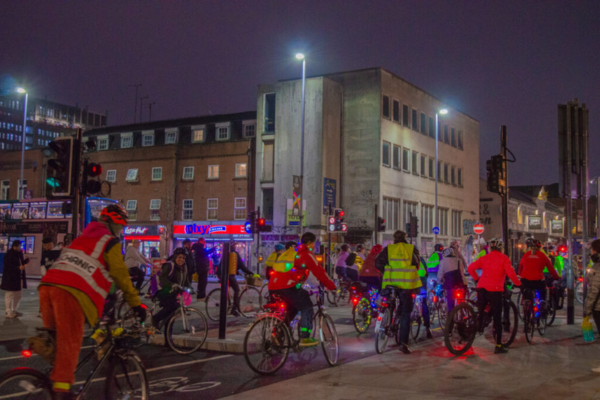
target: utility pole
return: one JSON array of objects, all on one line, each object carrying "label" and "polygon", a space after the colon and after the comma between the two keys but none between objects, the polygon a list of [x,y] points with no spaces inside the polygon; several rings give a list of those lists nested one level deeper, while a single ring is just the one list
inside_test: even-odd
[{"label": "utility pole", "polygon": [[135,96],[134,115],[134,125],[137,121],[137,105],[139,89],[142,85],[143,84],[134,84],[129,86],[135,87]]},{"label": "utility pole", "polygon": [[509,253],[508,216],[508,201],[509,197],[508,174],[507,147],[507,130],[505,125],[501,125],[501,145],[502,167],[502,172],[500,178],[502,195],[502,238],[504,245],[504,254],[510,257]]}]

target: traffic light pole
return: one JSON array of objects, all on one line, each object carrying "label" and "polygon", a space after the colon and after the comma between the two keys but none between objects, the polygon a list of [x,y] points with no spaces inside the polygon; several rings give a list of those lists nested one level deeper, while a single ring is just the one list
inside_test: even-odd
[{"label": "traffic light pole", "polygon": [[502,198],[502,238],[504,245],[504,254],[510,257],[509,253],[508,220],[508,201],[509,197],[508,176],[507,146],[507,133],[506,126],[502,125],[501,128],[501,141],[502,171],[503,187]]}]

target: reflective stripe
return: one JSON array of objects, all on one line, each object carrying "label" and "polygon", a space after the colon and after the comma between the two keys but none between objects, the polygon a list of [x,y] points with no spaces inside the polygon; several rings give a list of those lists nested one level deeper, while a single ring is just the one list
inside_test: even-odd
[{"label": "reflective stripe", "polygon": [[96,244],[94,250],[91,254],[90,256],[95,259],[97,259],[103,252],[104,248],[106,244],[113,236],[109,235],[104,235]]}]

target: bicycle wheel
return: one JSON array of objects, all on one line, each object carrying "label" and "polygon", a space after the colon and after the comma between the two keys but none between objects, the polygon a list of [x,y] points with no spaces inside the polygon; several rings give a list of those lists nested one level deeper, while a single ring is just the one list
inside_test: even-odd
[{"label": "bicycle wheel", "polygon": [[368,299],[363,296],[358,303],[354,305],[352,313],[354,326],[358,333],[366,333],[369,329],[372,319],[372,308],[370,303]]},{"label": "bicycle wheel", "polygon": [[375,344],[376,350],[378,354],[383,354],[386,348],[388,339],[387,331],[389,328],[391,318],[391,314],[389,308],[386,308],[384,312],[379,314],[376,324],[375,329],[375,333],[376,335],[375,340]]},{"label": "bicycle wheel", "polygon": [[578,282],[576,286],[575,287],[575,296],[577,300],[580,304],[583,304],[583,282]]},{"label": "bicycle wheel", "polygon": [[535,321],[533,315],[533,311],[530,300],[526,300],[523,307],[524,331],[525,331],[526,339],[529,344],[532,344],[535,330]]},{"label": "bicycle wheel", "polygon": [[551,326],[555,320],[557,308],[556,299],[553,295],[550,299],[551,300],[547,301],[548,308],[547,313],[547,319],[546,324],[547,326]]},{"label": "bicycle wheel", "polygon": [[262,299],[259,291],[257,288],[249,286],[242,290],[239,300],[240,304],[240,312],[243,317],[250,318],[254,318],[256,314],[261,311],[262,303]]},{"label": "bicycle wheel", "polygon": [[461,303],[453,308],[448,317],[444,331],[444,337],[445,345],[449,352],[456,356],[460,356],[470,349],[475,338],[477,330],[477,320],[475,312],[469,303]]},{"label": "bicycle wheel", "polygon": [[502,344],[507,347],[511,345],[514,341],[516,337],[518,330],[519,317],[518,316],[517,306],[511,301],[510,301],[504,305],[502,324],[503,328],[503,333],[510,333],[510,335],[506,341],[502,340]]},{"label": "bicycle wheel", "polygon": [[[211,291],[206,298],[205,303],[206,313],[208,317],[211,321],[218,322],[220,318],[220,312],[221,292],[220,288],[216,288]],[[227,311],[229,314],[231,307],[231,294],[229,294]]]},{"label": "bicycle wheel", "polygon": [[125,352],[118,352],[111,358],[105,384],[105,398],[109,400],[117,400],[136,398],[144,400],[149,399],[149,386],[145,369],[139,357],[134,352],[129,351]]},{"label": "bicycle wheel", "polygon": [[22,367],[10,370],[0,376],[0,398],[7,398],[52,400],[52,384],[47,376],[35,369]]},{"label": "bicycle wheel", "polygon": [[247,363],[250,368],[257,373],[264,375],[273,374],[283,366],[288,356],[289,351],[291,347],[291,341],[289,329],[283,320],[271,315],[266,315],[253,322],[247,331],[244,340],[244,356]]},{"label": "bicycle wheel", "polygon": [[332,318],[326,314],[321,314],[319,319],[320,321],[319,326],[320,338],[324,355],[327,361],[330,366],[335,366],[339,359],[339,343],[335,325]]},{"label": "bicycle wheel", "polygon": [[191,307],[179,308],[170,319],[166,326],[165,333],[165,340],[171,349],[180,354],[189,354],[200,348],[204,343],[206,339],[208,331],[208,326],[206,318],[201,312]]}]

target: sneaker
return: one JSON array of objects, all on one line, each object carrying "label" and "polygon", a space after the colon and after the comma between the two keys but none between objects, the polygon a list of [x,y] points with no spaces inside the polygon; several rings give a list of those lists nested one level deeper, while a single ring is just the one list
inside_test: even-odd
[{"label": "sneaker", "polygon": [[503,354],[508,353],[508,348],[502,345],[496,345],[495,347],[494,354]]},{"label": "sneaker", "polygon": [[310,337],[308,338],[304,338],[300,340],[299,346],[304,347],[310,347],[315,346],[319,344],[319,340],[318,340],[314,338]]}]

